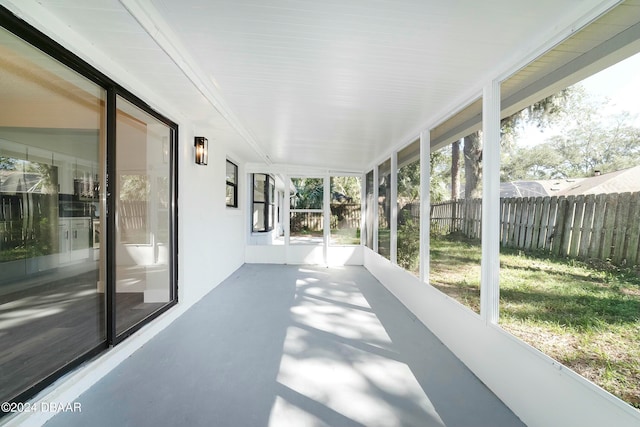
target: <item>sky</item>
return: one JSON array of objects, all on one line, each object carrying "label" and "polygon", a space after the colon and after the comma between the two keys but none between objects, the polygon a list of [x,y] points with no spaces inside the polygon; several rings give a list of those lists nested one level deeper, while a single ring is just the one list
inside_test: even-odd
[{"label": "sky", "polygon": [[582,85],[591,93],[610,98],[611,102],[612,111],[630,111],[632,115],[636,115],[635,125],[640,127],[640,54],[636,54],[582,81]]}]

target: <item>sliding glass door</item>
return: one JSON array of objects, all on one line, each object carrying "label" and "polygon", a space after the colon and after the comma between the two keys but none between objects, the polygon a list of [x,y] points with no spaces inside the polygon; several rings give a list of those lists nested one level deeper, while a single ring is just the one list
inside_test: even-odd
[{"label": "sliding glass door", "polygon": [[73,55],[24,24],[3,14],[0,7],[0,23],[49,52],[50,56],[0,26],[0,401],[24,401],[70,369],[120,341],[177,302],[176,244],[176,154],[177,125],[153,111],[141,101]]}]

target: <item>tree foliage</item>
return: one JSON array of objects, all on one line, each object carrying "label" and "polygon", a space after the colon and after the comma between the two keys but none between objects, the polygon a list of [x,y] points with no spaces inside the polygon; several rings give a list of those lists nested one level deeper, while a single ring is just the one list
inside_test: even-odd
[{"label": "tree foliage", "polygon": [[322,178],[292,178],[291,181],[293,185],[292,192],[290,198],[290,206],[294,209],[322,209],[323,204],[324,186]]},{"label": "tree foliage", "polygon": [[331,178],[331,183],[332,203],[348,201],[355,203],[360,203],[361,182],[360,178],[355,176],[336,176]]},{"label": "tree foliage", "polygon": [[402,167],[398,171],[398,196],[399,200],[402,200],[403,204],[411,203],[419,200],[420,194],[420,164],[419,159]]},{"label": "tree foliage", "polygon": [[502,169],[502,181],[555,179],[592,176],[596,170],[605,173],[619,170],[640,164],[640,130],[632,125],[632,118],[628,112],[619,113],[614,115],[604,114],[609,100],[589,96],[581,86],[576,85],[564,99],[565,107],[555,116],[558,133],[546,139],[542,144],[532,145],[521,144],[515,145],[509,150],[503,150]]}]

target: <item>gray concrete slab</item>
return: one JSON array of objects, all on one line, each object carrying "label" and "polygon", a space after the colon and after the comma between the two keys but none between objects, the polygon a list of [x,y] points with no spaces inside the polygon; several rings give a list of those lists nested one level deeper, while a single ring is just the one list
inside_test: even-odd
[{"label": "gray concrete slab", "polygon": [[47,422],[46,427],[95,426],[229,426],[240,427],[373,426],[520,427],[525,425],[463,365],[452,353],[363,267],[330,268],[277,265],[245,265],[168,327],[80,397],[82,413],[61,413]]}]

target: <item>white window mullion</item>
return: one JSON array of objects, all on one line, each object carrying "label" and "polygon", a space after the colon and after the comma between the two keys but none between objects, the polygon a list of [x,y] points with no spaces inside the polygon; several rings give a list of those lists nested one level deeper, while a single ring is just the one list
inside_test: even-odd
[{"label": "white window mullion", "polygon": [[288,252],[288,248],[290,243],[290,194],[291,190],[290,185],[290,180],[289,176],[285,174],[283,177],[284,185],[283,215],[283,222],[285,242],[285,259],[287,259]]},{"label": "white window mullion", "polygon": [[397,151],[394,151],[391,156],[391,171],[390,214],[390,259],[393,264],[397,264],[397,236],[398,200],[398,191],[397,186],[398,180],[397,155]]},{"label": "white window mullion", "polygon": [[361,183],[360,194],[361,205],[360,228],[360,244],[365,247],[366,244],[365,234],[366,220],[366,208],[365,210],[366,202],[366,173],[361,176]]},{"label": "white window mullion", "polygon": [[330,204],[331,200],[330,187],[330,176],[325,176],[323,183],[323,250],[323,254],[324,264],[328,266],[328,249],[330,238],[330,229],[331,211]]},{"label": "white window mullion", "polygon": [[420,197],[420,246],[419,251],[420,261],[419,265],[421,282],[429,282],[429,270],[430,230],[430,131],[423,131],[420,135],[420,186],[421,190]]},{"label": "white window mullion", "polygon": [[379,200],[378,202],[379,194],[379,178],[378,167],[376,166],[373,170],[373,181],[374,179],[373,188],[373,215],[372,219],[373,223],[373,251],[377,253],[378,251],[378,224]]}]

